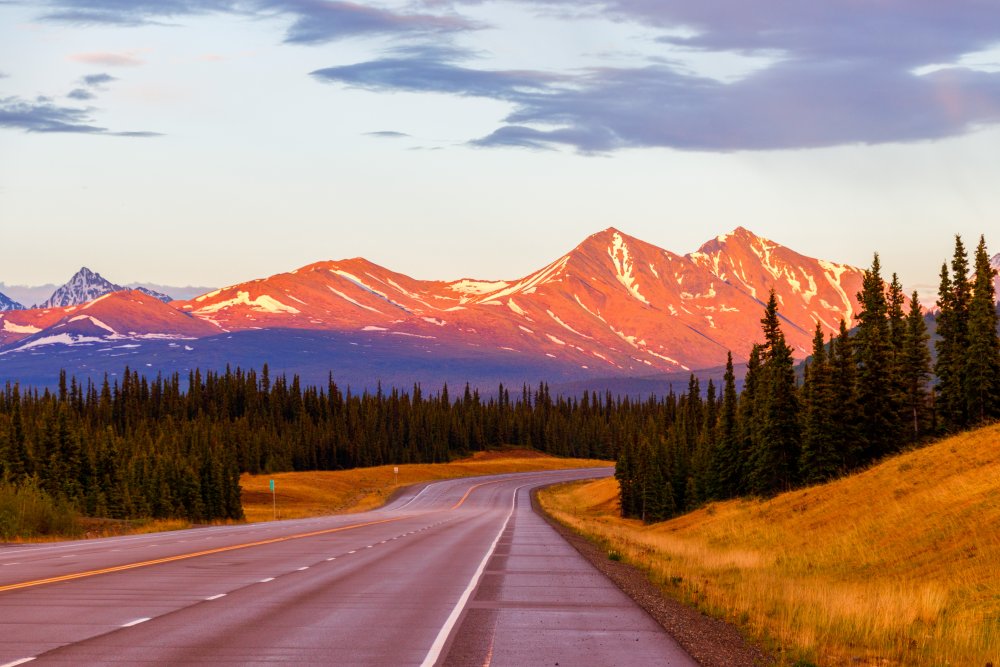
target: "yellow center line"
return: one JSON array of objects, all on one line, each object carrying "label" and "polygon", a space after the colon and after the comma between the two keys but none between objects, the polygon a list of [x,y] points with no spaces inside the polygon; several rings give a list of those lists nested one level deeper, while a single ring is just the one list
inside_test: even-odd
[{"label": "yellow center line", "polygon": [[[203,556],[300,539],[330,534],[363,527],[399,521],[410,517],[395,517],[316,531],[280,537],[248,543],[233,545],[139,562],[36,580],[4,585],[0,585],[0,593],[26,588],[57,583],[155,565],[179,561]],[[471,486],[463,496],[451,509],[458,509],[475,489],[486,485],[499,483],[505,479],[481,483]]]},{"label": "yellow center line", "polygon": [[5,585],[0,585],[0,593],[8,591],[62,582],[171,562],[254,547],[345,531],[357,528],[398,521],[409,517],[396,517],[317,531],[297,534],[254,542],[227,546],[191,553],[172,556],[151,560],[42,579]]},{"label": "yellow center line", "polygon": [[493,481],[485,482],[473,485],[467,491],[463,496],[455,505],[451,507],[451,511],[452,510],[458,509],[466,500],[473,491],[478,488],[487,485],[499,483],[507,480],[495,480]]}]

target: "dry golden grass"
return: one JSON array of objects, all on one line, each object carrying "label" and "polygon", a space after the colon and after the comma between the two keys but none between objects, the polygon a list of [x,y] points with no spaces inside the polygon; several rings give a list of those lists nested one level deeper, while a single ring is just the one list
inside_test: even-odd
[{"label": "dry golden grass", "polygon": [[648,570],[652,579],[670,593],[744,627],[749,635],[776,649],[787,663],[802,659],[821,665],[1000,665],[1000,425],[995,425],[895,457],[859,475],[765,500],[720,502],[667,522],[650,526],[618,517],[617,484],[614,479],[555,487],[540,494],[542,505],[562,522],[622,553],[623,558]]},{"label": "dry golden grass", "polygon": [[571,459],[550,457],[530,450],[508,450],[497,452],[481,452],[470,458],[443,464],[415,464],[399,465],[398,481],[394,480],[393,465],[338,471],[324,471],[281,473],[270,475],[245,475],[241,478],[243,507],[248,521],[272,520],[272,499],[268,481],[274,478],[278,519],[308,517],[336,513],[359,512],[383,506],[397,489],[420,482],[482,475],[588,467],[611,466],[612,462],[587,459]]}]

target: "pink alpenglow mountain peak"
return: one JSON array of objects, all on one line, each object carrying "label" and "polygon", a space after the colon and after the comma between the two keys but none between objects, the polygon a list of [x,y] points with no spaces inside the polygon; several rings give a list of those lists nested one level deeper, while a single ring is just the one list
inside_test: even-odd
[{"label": "pink alpenglow mountain peak", "polygon": [[[112,326],[115,316],[107,312],[99,319],[118,335],[161,335],[195,338],[229,332],[277,328],[362,333],[430,342],[438,349],[477,347],[560,361],[598,376],[632,376],[710,368],[724,364],[729,350],[737,360],[746,360],[752,344],[760,338],[760,317],[770,288],[776,289],[787,339],[800,358],[807,354],[816,320],[831,334],[844,318],[851,325],[864,272],[858,268],[807,257],[740,227],[708,242],[692,254],[678,255],[610,228],[590,236],[571,251],[530,275],[511,281],[421,281],[390,270],[362,258],[318,262],[293,271],[220,289],[190,300],[164,304],[141,295],[107,300],[107,307],[128,305],[128,325]],[[0,342],[8,351],[29,337],[35,341],[56,335],[55,329],[76,320],[71,312],[61,310],[5,312],[0,320]]]}]

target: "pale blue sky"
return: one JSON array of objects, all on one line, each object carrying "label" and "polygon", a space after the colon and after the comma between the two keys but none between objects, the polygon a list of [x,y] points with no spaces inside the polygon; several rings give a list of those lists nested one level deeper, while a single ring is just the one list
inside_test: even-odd
[{"label": "pale blue sky", "polygon": [[864,266],[876,249],[909,287],[933,284],[956,232],[970,240],[985,232],[995,253],[1000,244],[1000,5],[977,1],[888,0],[866,6],[845,0],[816,4],[779,0],[758,7],[736,0],[649,0],[485,2],[399,0],[356,4],[315,0],[55,0],[0,3],[0,281],[10,284],[62,282],[83,263],[117,282],[224,285],[287,270],[318,260],[361,256],[418,278],[514,278],[541,267],[593,232],[611,226],[671,250],[684,253],[739,224],[810,255]]}]

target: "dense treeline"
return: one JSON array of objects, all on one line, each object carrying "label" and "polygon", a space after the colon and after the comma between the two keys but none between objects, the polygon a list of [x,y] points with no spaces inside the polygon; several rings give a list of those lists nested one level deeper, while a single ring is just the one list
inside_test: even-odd
[{"label": "dense treeline", "polygon": [[625,439],[616,464],[623,515],[656,522],[709,501],[748,495],[768,495],[850,473],[908,445],[1000,418],[1000,339],[992,270],[984,239],[980,238],[970,276],[967,252],[958,236],[951,267],[942,266],[938,303],[936,361],[932,367],[928,332],[915,291],[907,301],[896,274],[885,282],[877,253],[858,296],[861,307],[853,332],[842,320],[838,334],[826,341],[817,321],[811,356],[798,383],[791,352],[782,333],[776,296],[772,292],[761,320],[763,342],[752,347],[742,393],[737,394],[731,354],[720,397],[710,381],[706,398],[693,377],[687,392],[676,399],[674,418],[650,426],[636,439]]},{"label": "dense treeline", "polygon": [[858,325],[852,333],[842,321],[839,335],[825,341],[818,324],[811,358],[799,383],[773,293],[762,317],[763,342],[752,349],[742,392],[738,395],[731,356],[721,388],[710,381],[704,391],[693,375],[685,392],[639,401],[589,393],[579,397],[553,397],[545,384],[512,393],[503,386],[489,399],[467,388],[456,398],[446,388],[427,396],[421,389],[355,394],[341,389],[331,378],[325,387],[302,387],[297,377],[271,379],[266,365],[259,375],[253,370],[148,378],[129,368],[119,379],[84,384],[62,375],[57,391],[24,390],[8,383],[0,393],[0,533],[17,521],[6,514],[30,504],[60,516],[63,507],[88,515],[115,518],[155,517],[205,520],[241,518],[239,473],[340,469],[393,463],[442,462],[475,451],[506,445],[527,446],[559,456],[617,458],[623,513],[656,521],[709,501],[747,494],[765,495],[844,474],[909,444],[1000,417],[1000,345],[991,270],[983,241],[977,249],[973,276],[959,238],[951,268],[943,267],[934,392],[927,331],[915,293],[907,302],[895,275],[886,288],[877,256],[864,281]]},{"label": "dense treeline", "polygon": [[147,378],[128,368],[119,381],[83,384],[62,375],[58,391],[24,391],[8,384],[0,394],[0,482],[40,490],[56,501],[70,504],[86,515],[119,518],[146,517],[178,517],[200,520],[241,517],[239,473],[339,469],[395,463],[444,462],[473,451],[514,444],[562,456],[614,458],[622,443],[673,419],[674,399],[634,402],[591,393],[578,398],[555,398],[544,384],[515,394],[501,386],[496,396],[485,399],[467,387],[456,400],[447,389],[426,397],[418,385],[408,393],[399,391],[353,394],[341,390],[331,378],[326,388],[302,387],[297,377],[271,379],[266,366],[261,371],[228,370],[223,374],[192,372],[184,383],[179,376]]}]

